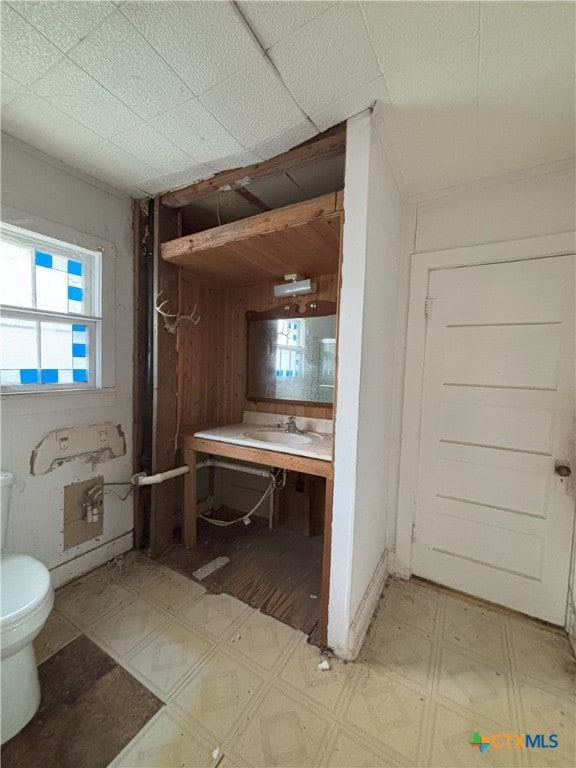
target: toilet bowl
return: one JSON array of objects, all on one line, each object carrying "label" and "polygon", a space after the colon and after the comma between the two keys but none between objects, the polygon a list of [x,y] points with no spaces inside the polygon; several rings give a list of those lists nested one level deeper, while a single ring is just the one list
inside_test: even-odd
[{"label": "toilet bowl", "polygon": [[[3,744],[19,732],[35,714],[40,702],[40,687],[33,643],[46,621],[54,604],[54,594],[48,569],[41,563],[30,556],[19,554],[1,554],[0,559],[0,615],[1,711],[1,743]],[[5,518],[5,504],[9,504],[10,487],[14,476],[2,471],[0,476],[2,496],[2,517]],[[4,541],[5,528],[3,519],[2,532]]]}]

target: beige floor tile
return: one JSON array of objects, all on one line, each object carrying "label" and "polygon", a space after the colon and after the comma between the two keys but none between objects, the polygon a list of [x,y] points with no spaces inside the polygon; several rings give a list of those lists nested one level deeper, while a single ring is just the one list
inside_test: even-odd
[{"label": "beige floor tile", "polygon": [[552,686],[571,695],[576,695],[576,661],[567,637],[555,631],[540,627],[536,622],[532,623],[522,619],[508,618],[506,621],[509,639],[512,651],[513,668],[519,675],[525,675],[543,683],[547,686]]},{"label": "beige floor tile", "polygon": [[418,584],[414,582],[394,579],[384,594],[384,605],[379,615],[383,614],[380,621],[392,618],[402,623],[407,624],[428,633],[433,634],[436,628],[441,595],[433,589]]},{"label": "beige floor tile", "polygon": [[169,700],[170,707],[177,710],[182,716],[202,725],[214,738],[220,744],[230,733],[246,708],[253,701],[264,682],[263,678],[236,659],[218,650],[205,661],[202,665],[176,692]]},{"label": "beige floor tile", "polygon": [[422,732],[422,725],[425,705],[424,696],[413,688],[406,685],[379,670],[364,668],[359,672],[352,696],[343,716],[343,724],[354,726],[376,743],[387,753],[402,762],[406,761],[411,765],[416,765]]},{"label": "beige floor tile", "polygon": [[507,662],[507,649],[503,615],[498,612],[462,599],[445,597],[444,602],[444,614],[442,632],[443,641],[462,648],[486,658],[503,663]]},{"label": "beige floor tile", "polygon": [[574,698],[562,695],[536,686],[533,682],[526,679],[518,680],[517,687],[520,713],[521,731],[527,733],[544,735],[549,744],[549,734],[558,734],[558,748],[538,749],[527,751],[531,764],[551,766],[576,766],[576,702]]},{"label": "beige floor tile", "polygon": [[55,606],[63,615],[79,627],[83,629],[104,618],[122,605],[129,603],[137,597],[137,593],[125,585],[118,583],[107,570],[101,568],[73,582],[57,591]]},{"label": "beige floor tile", "polygon": [[315,765],[324,746],[331,724],[330,717],[321,715],[279,687],[271,686],[253,712],[242,719],[234,739],[230,745],[230,751],[235,762],[260,768],[271,766],[299,766],[308,768]]},{"label": "beige floor tile", "polygon": [[177,615],[194,600],[205,593],[205,588],[193,581],[140,555],[135,558],[131,558],[116,574],[121,583],[133,588],[148,599],[156,603],[160,607]]},{"label": "beige floor tile", "polygon": [[164,701],[171,695],[180,683],[194,670],[213,647],[212,643],[183,625],[173,621],[162,628],[160,632],[149,640],[127,660],[122,663],[130,670]]},{"label": "beige floor tile", "polygon": [[300,693],[308,699],[334,712],[338,708],[344,697],[351,692],[353,678],[358,666],[352,664],[345,664],[337,659],[329,659],[330,670],[320,671],[318,665],[324,658],[318,649],[310,646],[303,636],[295,645],[286,661],[282,665],[280,676],[283,681],[292,686]]},{"label": "beige floor tile", "polygon": [[120,657],[129,653],[163,626],[170,622],[171,618],[140,596],[132,602],[123,606],[112,615],[91,627],[90,636],[104,649]]},{"label": "beige floor tile", "polygon": [[197,733],[164,707],[154,717],[127,746],[111,764],[109,768],[209,768],[217,763],[212,756],[212,746],[204,739],[198,737]]},{"label": "beige floor tile", "polygon": [[226,638],[226,645],[237,653],[243,656],[267,670],[271,670],[285,652],[287,648],[301,633],[264,614],[252,609],[243,617],[241,621]]},{"label": "beige floor tile", "polygon": [[338,726],[336,731],[331,738],[330,743],[320,762],[321,768],[383,768],[397,766],[398,762],[369,746],[361,739]]},{"label": "beige floor tile", "polygon": [[469,744],[477,730],[481,736],[491,736],[496,733],[510,732],[498,723],[486,720],[474,715],[466,714],[457,708],[448,707],[435,703],[430,725],[430,743],[423,758],[423,764],[441,768],[470,768],[492,766],[508,768],[522,764],[520,750],[508,749],[496,749],[490,746],[481,754],[479,749]]},{"label": "beige floor tile", "polygon": [[180,620],[190,623],[195,628],[203,631],[218,640],[222,639],[231,627],[247,610],[247,605],[226,594],[214,594],[206,593],[191,605],[180,612],[179,616]]},{"label": "beige floor tile", "polygon": [[437,697],[448,700],[457,706],[466,708],[483,718],[489,718],[498,722],[501,728],[513,733],[517,727],[514,711],[512,684],[507,669],[503,666],[497,667],[479,658],[445,645],[441,650],[437,673]]},{"label": "beige floor tile", "polygon": [[74,626],[62,615],[54,608],[42,630],[34,642],[34,648],[36,657],[36,661],[38,665],[53,655],[72,640],[79,636],[79,630]]},{"label": "beige floor tile", "polygon": [[361,659],[370,665],[378,665],[391,673],[419,686],[424,691],[429,691],[432,681],[432,664],[434,645],[430,635],[420,632],[405,624],[401,624],[389,618],[386,622],[381,620],[371,629],[369,637],[362,652]]}]

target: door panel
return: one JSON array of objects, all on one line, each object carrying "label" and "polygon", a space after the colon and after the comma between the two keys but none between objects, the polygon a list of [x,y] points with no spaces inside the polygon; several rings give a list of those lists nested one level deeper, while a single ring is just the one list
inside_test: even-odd
[{"label": "door panel", "polygon": [[573,483],[554,474],[555,459],[574,462],[574,436],[575,256],[564,256],[432,271],[429,284],[430,310],[427,328],[413,568],[413,573],[561,625],[564,621],[574,513]]}]

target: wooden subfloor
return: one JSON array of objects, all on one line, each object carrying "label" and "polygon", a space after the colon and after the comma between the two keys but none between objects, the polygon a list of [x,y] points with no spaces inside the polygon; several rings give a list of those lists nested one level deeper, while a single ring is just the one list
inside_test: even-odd
[{"label": "wooden subfloor", "polygon": [[313,632],[320,618],[320,596],[322,572],[322,536],[305,537],[301,523],[287,523],[271,531],[264,522],[255,521],[248,526],[240,523],[224,528],[216,527],[199,519],[197,545],[190,551],[179,545],[159,559],[163,564],[191,578],[194,571],[218,557],[227,555],[231,562],[200,582],[211,592],[228,594],[255,608],[309,635]]}]

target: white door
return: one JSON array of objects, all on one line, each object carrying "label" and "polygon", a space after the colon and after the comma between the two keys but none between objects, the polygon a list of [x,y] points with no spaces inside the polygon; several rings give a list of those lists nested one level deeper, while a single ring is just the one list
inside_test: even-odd
[{"label": "white door", "polygon": [[417,497],[412,573],[557,624],[564,624],[574,517],[574,478],[564,479],[555,470],[556,461],[574,468],[575,420],[575,255],[474,266],[431,270],[430,274]]}]

